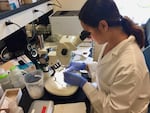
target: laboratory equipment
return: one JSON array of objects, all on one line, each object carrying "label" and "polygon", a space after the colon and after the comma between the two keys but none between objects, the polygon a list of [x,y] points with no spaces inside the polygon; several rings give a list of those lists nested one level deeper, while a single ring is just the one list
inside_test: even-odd
[{"label": "laboratory equipment", "polygon": [[55,71],[54,68],[50,67],[48,63],[49,59],[48,55],[46,54],[41,54],[38,60],[39,60],[39,65],[42,70],[44,74],[44,84],[46,80],[53,75],[54,75]]},{"label": "laboratory equipment", "polygon": [[40,98],[44,95],[44,91],[43,78],[43,72],[41,70],[37,70],[35,71],[34,71],[30,73],[24,75],[24,79],[27,90],[31,98],[35,99],[39,99]]},{"label": "laboratory equipment", "polygon": [[[58,45],[57,46],[56,53],[56,57],[54,57],[60,61],[62,65],[68,65],[71,59],[72,55],[72,51],[76,50],[78,45],[82,42],[83,42],[84,39],[88,37],[89,37],[90,33],[86,31],[82,31],[80,35],[81,36],[67,35],[63,35],[59,41]],[[53,64],[52,62],[51,64],[49,65]],[[51,57],[50,55],[49,57]],[[55,59],[54,61],[56,61]],[[51,62],[53,61],[49,61]]]},{"label": "laboratory equipment", "polygon": [[59,67],[61,68],[57,69],[54,76],[49,78],[45,83],[45,89],[50,93],[54,95],[61,96],[69,96],[73,94],[77,91],[78,87],[70,85],[64,82],[64,76],[63,71],[64,73],[64,69],[63,67]]},{"label": "laboratory equipment", "polygon": [[[67,67],[72,57],[72,53],[71,52],[77,49],[77,47],[85,38],[89,37],[90,33],[86,31],[82,31],[80,35],[81,36],[77,36],[71,35],[73,36],[63,35],[61,38],[59,42],[55,51],[56,51],[55,57],[52,58],[55,58],[55,60],[51,60],[51,54],[47,54],[49,55],[49,64],[52,68],[52,64],[54,65],[58,63],[55,61],[59,60],[61,64],[62,65],[55,69],[55,73],[54,76],[48,78],[46,82],[45,80],[45,87],[47,91],[55,95],[62,96],[68,96],[73,94],[77,91],[78,87],[74,86],[72,86],[64,82],[64,76],[63,72],[65,68],[66,65]],[[49,52],[51,52],[50,50]],[[54,56],[54,53],[53,55]]]},{"label": "laboratory equipment", "polygon": [[70,35],[76,35],[80,34],[80,33],[83,29],[80,23],[80,21],[78,17],[79,11],[80,10],[74,10],[72,11],[56,11],[53,15],[49,17],[49,20],[51,24],[51,31],[53,35],[55,34]]},{"label": "laboratory equipment", "polygon": [[47,100],[37,100],[33,101],[29,109],[28,113],[53,113],[54,106],[54,102],[50,100],[49,101]]}]

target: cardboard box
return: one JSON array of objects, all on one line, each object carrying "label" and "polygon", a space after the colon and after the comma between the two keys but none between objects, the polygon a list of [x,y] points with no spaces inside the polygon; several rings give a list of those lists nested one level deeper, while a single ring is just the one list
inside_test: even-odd
[{"label": "cardboard box", "polygon": [[21,88],[13,88],[11,89],[6,89],[0,101],[0,107],[3,102],[5,97],[11,99],[11,100],[16,102],[18,105],[21,98],[22,94]]},{"label": "cardboard box", "polygon": [[0,0],[0,10],[2,11],[13,10],[14,9],[19,8],[19,4],[18,0]]},{"label": "cardboard box", "polygon": [[24,4],[31,4],[37,2],[37,0],[23,0]]},{"label": "cardboard box", "polygon": [[0,11],[6,11],[11,9],[8,1],[0,1]]},{"label": "cardboard box", "polygon": [[14,102],[17,104],[19,104],[20,100],[22,96],[22,93],[21,88],[14,88],[10,89],[6,89],[1,99],[0,100],[0,112],[2,110],[9,111],[9,103],[13,101]]}]

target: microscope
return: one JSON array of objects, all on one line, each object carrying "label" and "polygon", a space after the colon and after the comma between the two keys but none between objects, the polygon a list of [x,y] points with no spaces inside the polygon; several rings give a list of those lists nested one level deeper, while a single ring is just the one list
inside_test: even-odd
[{"label": "microscope", "polygon": [[86,31],[82,31],[80,35],[81,36],[66,36],[68,35],[62,36],[62,37],[59,42],[58,46],[57,47],[57,51],[56,53],[57,57],[63,66],[64,65],[68,65],[72,56],[72,51],[76,50],[78,45],[82,42],[83,42],[84,39],[88,37],[89,37],[90,33]]},{"label": "microscope", "polygon": [[[76,86],[72,86],[64,82],[64,78],[63,73],[65,69],[65,67],[67,67],[71,59],[72,55],[72,53],[71,52],[77,49],[77,46],[86,38],[90,36],[90,33],[86,31],[82,31],[80,35],[78,36],[71,36],[63,35],[59,41],[57,46],[58,47],[53,50],[50,50],[50,48],[48,48],[47,56],[43,55],[40,55],[44,57],[40,57],[40,62],[46,64],[45,66],[48,66],[49,63],[49,67],[54,70],[53,76],[51,76],[47,77],[47,80],[45,80],[45,89],[52,94],[59,96],[67,96],[71,95],[77,91],[78,87]],[[51,54],[49,53],[54,52],[55,50],[55,54]]]},{"label": "microscope", "polygon": [[49,58],[48,62],[49,66],[52,66],[58,63],[58,62],[62,64],[60,65],[65,65],[66,67],[69,63],[71,59],[72,55],[72,51],[76,50],[78,45],[84,41],[84,38],[85,40],[88,36],[89,38],[90,33],[86,31],[82,31],[79,36],[69,35],[63,35],[61,36],[59,41],[56,46],[52,47],[48,46],[38,50],[38,52],[40,55],[45,54],[47,54]]}]

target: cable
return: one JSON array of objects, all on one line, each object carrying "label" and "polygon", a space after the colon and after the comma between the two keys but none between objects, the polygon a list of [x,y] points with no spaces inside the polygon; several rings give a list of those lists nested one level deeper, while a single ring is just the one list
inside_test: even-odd
[{"label": "cable", "polygon": [[31,37],[30,41],[34,39],[37,33],[36,29],[35,28],[35,23],[32,22],[32,39]]},{"label": "cable", "polygon": [[61,3],[57,0],[56,0],[57,4],[51,3],[47,4],[48,6],[51,5],[58,6],[56,7],[62,8],[62,7]]},{"label": "cable", "polygon": [[14,24],[15,25],[19,27],[20,29],[21,27],[21,26],[9,20],[5,22],[5,24],[6,26]]},{"label": "cable", "polygon": [[59,5],[61,9],[62,7],[61,3],[57,0],[56,1]]},{"label": "cable", "polygon": [[40,12],[44,14],[44,11],[35,9],[34,8],[33,13]]},{"label": "cable", "polygon": [[[2,50],[0,54],[0,57],[2,59],[2,61],[8,61],[10,59],[9,57],[11,57],[8,55],[9,53],[5,55],[5,57],[3,56],[5,51],[7,50],[7,47],[4,47]],[[7,57],[5,58],[5,57]]]},{"label": "cable", "polygon": [[[6,26],[13,25],[13,24],[19,27],[20,28],[22,28],[20,25],[9,20],[8,19],[5,23]],[[26,31],[22,29],[22,30],[26,35]]]},{"label": "cable", "polygon": [[58,6],[56,7],[62,8],[62,7],[56,4],[49,3],[50,4],[46,4],[49,6],[50,5]]}]

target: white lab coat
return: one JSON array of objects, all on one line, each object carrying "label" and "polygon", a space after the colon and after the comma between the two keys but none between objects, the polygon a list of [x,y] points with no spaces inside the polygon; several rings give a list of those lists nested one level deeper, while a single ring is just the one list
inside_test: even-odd
[{"label": "white lab coat", "polygon": [[134,36],[130,36],[129,38],[123,41],[110,51],[102,58],[101,59],[103,51],[106,46],[104,44],[104,47],[101,52],[99,58],[98,63],[90,64],[88,65],[91,73],[94,72],[92,76],[95,76],[98,87],[96,88],[92,86],[92,84],[87,82],[83,87],[83,89],[90,101],[92,106],[94,109],[94,113],[147,113],[147,107],[149,103],[150,97],[150,79],[147,67],[142,53],[135,41],[135,37]]}]

